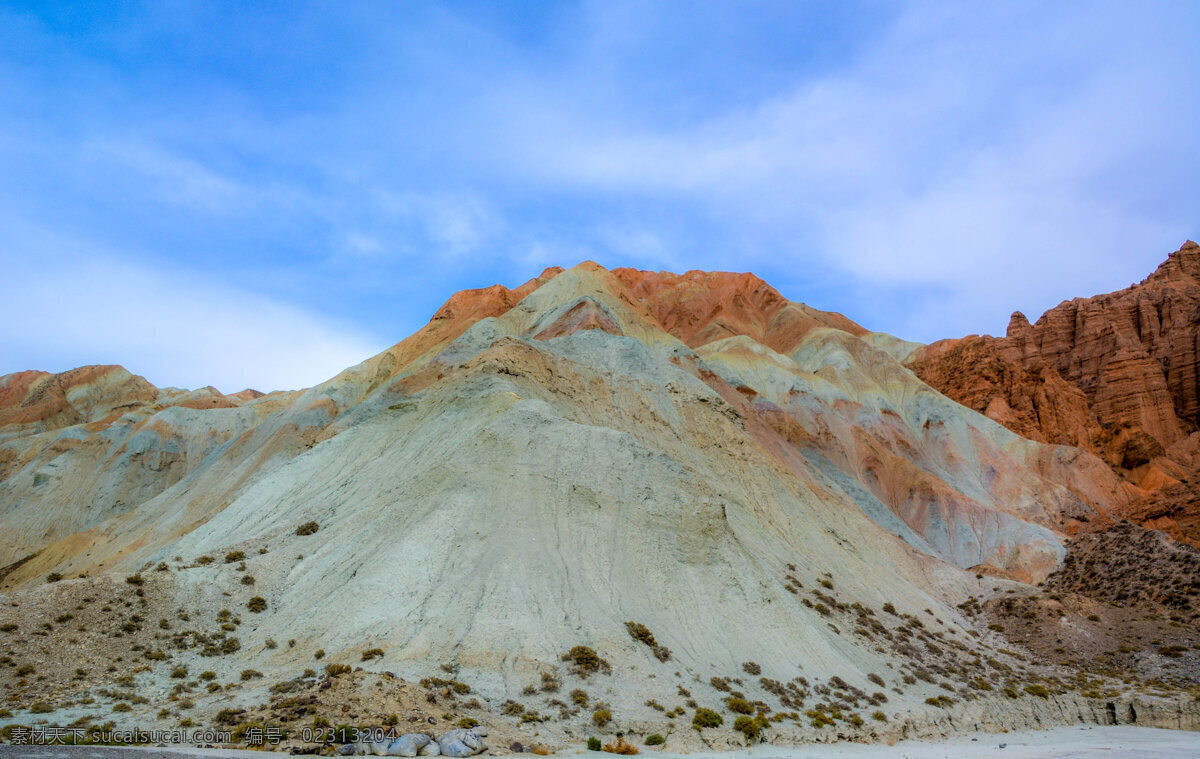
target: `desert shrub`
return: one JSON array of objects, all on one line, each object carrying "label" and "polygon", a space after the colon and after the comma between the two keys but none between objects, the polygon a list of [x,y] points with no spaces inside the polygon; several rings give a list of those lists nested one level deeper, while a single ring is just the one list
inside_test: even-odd
[{"label": "desert shrub", "polygon": [[322,659],[325,655],[324,649],[318,649],[314,654],[314,659]]},{"label": "desert shrub", "polygon": [[226,564],[237,562],[245,559],[245,553],[239,550],[230,552],[225,555],[224,560]]},{"label": "desert shrub", "polygon": [[205,566],[213,563],[216,560],[211,556],[205,555],[196,558],[195,563],[201,566]]},{"label": "desert shrub", "polygon": [[296,530],[295,534],[299,536],[307,536],[316,533],[319,529],[319,524],[315,521],[309,521],[299,526]]},{"label": "desert shrub", "polygon": [[182,664],[173,668],[170,674],[170,678],[182,679],[187,677],[188,673],[188,668]]},{"label": "desert shrub", "polygon": [[464,717],[458,721],[458,727],[465,729],[469,729],[477,726],[480,724],[477,720],[468,717]]},{"label": "desert shrub", "polygon": [[140,586],[144,584],[144,580],[140,574],[136,574],[125,577],[125,583],[136,586]]},{"label": "desert shrub", "polygon": [[260,596],[253,597],[247,602],[246,606],[248,610],[254,613],[259,613],[263,611],[267,608],[267,603],[266,599]]},{"label": "desert shrub", "polygon": [[725,700],[726,707],[731,711],[739,714],[748,715],[754,713],[754,708],[746,699],[742,698],[731,697]]},{"label": "desert shrub", "polygon": [[652,648],[658,644],[652,632],[643,624],[629,621],[628,621],[625,624],[628,632],[633,639],[646,645]]},{"label": "desert shrub", "polygon": [[267,649],[273,650],[277,648],[277,642],[271,638],[267,638],[264,644]]},{"label": "desert shrub", "polygon": [[112,706],[112,711],[120,713],[129,712],[133,710],[130,704],[123,702],[118,702]]},{"label": "desert shrub", "polygon": [[604,752],[623,755],[635,755],[640,752],[635,746],[629,743],[623,738],[619,737],[615,743],[606,744],[602,747]]},{"label": "desert shrub", "polygon": [[570,696],[573,703],[579,706],[586,707],[589,702],[589,697],[586,691],[579,689],[575,689],[571,691]]},{"label": "desert shrub", "polygon": [[241,584],[249,586],[254,585],[256,581],[254,576],[250,575],[244,575],[241,579]]},{"label": "desert shrub", "polygon": [[17,623],[7,623],[0,626],[0,631],[7,632],[13,632],[19,629]]},{"label": "desert shrub", "polygon": [[330,677],[334,677],[351,672],[351,667],[345,664],[331,663],[325,666],[325,674]]},{"label": "desert shrub", "polygon": [[1046,688],[1037,684],[1031,684],[1025,686],[1023,690],[1031,695],[1048,700],[1049,694]]},{"label": "desert shrub", "polygon": [[878,675],[874,673],[867,674],[867,679],[873,683],[881,687],[885,686],[884,680]]},{"label": "desert shrub", "polygon": [[663,745],[666,740],[664,736],[658,733],[647,736],[644,742],[647,746]]},{"label": "desert shrub", "polygon": [[199,679],[203,681],[213,681],[216,677],[216,673],[212,671],[204,671],[199,675]]},{"label": "desert shrub", "polygon": [[241,671],[240,678],[242,681],[246,681],[254,679],[259,679],[263,677],[262,673],[260,671],[252,669],[246,669]]},{"label": "desert shrub", "polygon": [[899,616],[893,604],[889,602],[887,602],[882,605],[882,610],[885,612],[895,616]]},{"label": "desert shrub", "polygon": [[361,658],[362,661],[368,661],[377,658],[382,658],[386,652],[381,648],[372,648],[363,652]]},{"label": "desert shrub", "polygon": [[752,740],[758,736],[764,728],[769,727],[769,720],[761,715],[752,717],[748,716],[739,716],[734,723],[734,729],[744,734],[748,740]]},{"label": "desert shrub", "polygon": [[1088,615],[1087,619],[1090,621],[1097,622],[1101,621],[1101,619],[1098,615],[1094,614],[1090,614],[1092,615]]},{"label": "desert shrub", "polygon": [[34,714],[44,714],[54,712],[54,707],[47,702],[43,701],[39,701],[31,705],[29,711]]},{"label": "desert shrub", "polygon": [[715,690],[726,692],[730,691],[730,687],[726,679],[713,676],[715,677],[710,678],[710,684]]},{"label": "desert shrub", "polygon": [[562,657],[563,661],[573,662],[572,673],[585,678],[590,674],[602,671],[606,673],[611,671],[610,663],[598,656],[594,650],[586,646],[575,646],[566,654]]},{"label": "desert shrub", "polygon": [[600,751],[602,747],[601,740],[597,737],[592,736],[588,738],[587,742],[587,746],[588,750],[593,751]]},{"label": "desert shrub", "polygon": [[599,727],[605,727],[611,721],[612,717],[611,712],[606,709],[598,709],[593,712],[592,719],[594,724]]},{"label": "desert shrub", "polygon": [[938,695],[940,696],[926,698],[925,703],[932,706],[945,707],[955,703],[955,700],[945,695]]},{"label": "desert shrub", "polygon": [[880,710],[872,712],[871,718],[875,720],[881,722],[887,722],[888,718],[884,712]]},{"label": "desert shrub", "polygon": [[696,729],[711,728],[720,727],[723,723],[723,718],[716,712],[710,709],[704,708],[698,708],[695,713],[692,723]]},{"label": "desert shrub", "polygon": [[53,583],[61,581],[63,577],[59,572],[53,572],[48,574],[46,578],[47,583]]},{"label": "desert shrub", "polygon": [[761,666],[754,662],[750,661],[743,663],[742,667],[745,672],[753,676],[757,676],[762,673]]},{"label": "desert shrub", "polygon": [[860,727],[865,723],[859,714],[851,714],[847,719],[848,722],[856,727]]}]

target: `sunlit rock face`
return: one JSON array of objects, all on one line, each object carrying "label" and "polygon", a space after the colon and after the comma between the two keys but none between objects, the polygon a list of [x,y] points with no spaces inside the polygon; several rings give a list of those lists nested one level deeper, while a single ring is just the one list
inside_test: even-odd
[{"label": "sunlit rock face", "polygon": [[[513,291],[500,286],[457,293],[413,336],[310,390],[271,394],[159,389],[118,367],[87,367],[60,375],[25,373],[0,378],[0,563],[3,588],[27,587],[53,572],[71,578],[238,550],[252,556],[269,612],[255,618],[257,634],[319,642],[330,653],[372,640],[387,648],[393,664],[454,660],[486,682],[513,684],[576,644],[590,641],[652,673],[692,666],[734,671],[752,650],[764,661],[805,660],[806,672],[847,675],[885,670],[891,656],[878,646],[845,634],[798,596],[796,583],[831,576],[842,599],[872,608],[936,609],[948,620],[976,572],[1036,583],[1061,564],[1066,534],[1127,504],[1130,487],[1090,451],[1034,440],[1041,428],[1013,430],[931,388],[902,362],[920,347],[861,327],[845,317],[789,301],[754,275],[713,272],[663,273],[605,269],[591,262],[566,270],[552,268]],[[629,619],[645,622],[674,653],[670,664],[650,660],[624,632]],[[1056,413],[1071,420],[1100,403],[1051,375]],[[181,593],[216,593],[197,578],[212,570],[196,565]],[[319,523],[315,536],[296,536],[298,524]]]}]

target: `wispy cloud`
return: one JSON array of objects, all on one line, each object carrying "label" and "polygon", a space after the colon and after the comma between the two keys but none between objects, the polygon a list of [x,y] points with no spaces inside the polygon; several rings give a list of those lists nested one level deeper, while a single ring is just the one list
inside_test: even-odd
[{"label": "wispy cloud", "polygon": [[263,390],[292,389],[315,385],[387,346],[357,328],[295,305],[277,301],[194,271],[147,268],[68,239],[43,237],[29,247],[5,234],[8,250],[30,251],[6,271],[6,297],[0,300],[0,320],[8,326],[0,336],[0,355],[26,357],[35,364],[6,367],[61,371],[78,365],[123,362],[159,386],[195,387],[210,384],[227,393],[250,387]]}]

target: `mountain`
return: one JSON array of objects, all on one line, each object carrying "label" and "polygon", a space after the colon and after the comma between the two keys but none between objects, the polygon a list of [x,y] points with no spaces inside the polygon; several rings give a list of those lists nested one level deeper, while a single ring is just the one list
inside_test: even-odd
[{"label": "mountain", "polygon": [[918,349],[906,358],[908,366],[927,383],[956,400],[1030,439],[1075,446],[1102,456],[1131,487],[1129,503],[1118,513],[1200,547],[1200,482],[1195,475],[1200,463],[1200,367],[1196,361],[1200,337],[1200,246],[1189,240],[1144,281],[1119,292],[1064,302],[1031,324],[1022,313],[1014,313],[1005,338],[975,336],[938,342]]},{"label": "mountain", "polygon": [[[364,720],[386,720],[375,704],[387,694],[422,720],[485,719],[495,729],[536,731],[551,743],[576,740],[587,731],[664,732],[670,749],[766,735],[783,741],[954,730],[951,707],[988,726],[1041,724],[1043,694],[1064,721],[1107,718],[1106,707],[1072,691],[1088,685],[1113,698],[1141,698],[1116,667],[1067,683],[1063,661],[1035,657],[1000,624],[1015,598],[1041,598],[1037,582],[1063,582],[1070,536],[1116,520],[1145,490],[1105,462],[1103,445],[1072,446],[964,405],[923,381],[924,361],[955,354],[953,345],[923,348],[787,299],[749,273],[609,271],[590,261],[568,270],[553,268],[514,290],[499,286],[457,293],[411,337],[312,389],[283,393],[160,390],[118,367],[89,367],[58,375],[25,372],[0,379],[0,589],[11,602],[0,611],[11,652],[1,675],[17,709],[43,705],[85,718],[115,698],[107,680],[162,697],[129,707],[144,720],[178,721],[180,695],[219,724],[270,718],[292,727],[338,708]],[[1143,720],[1189,724],[1199,716],[1174,703],[1138,703]],[[1181,662],[1155,655],[1163,688],[1186,686]],[[1053,617],[1086,627],[1097,614],[1084,600]],[[724,732],[689,728],[706,707],[725,714]],[[1196,643],[1161,620],[1140,631]],[[303,673],[329,662],[362,666],[354,672]],[[53,652],[72,645],[70,662]]]}]

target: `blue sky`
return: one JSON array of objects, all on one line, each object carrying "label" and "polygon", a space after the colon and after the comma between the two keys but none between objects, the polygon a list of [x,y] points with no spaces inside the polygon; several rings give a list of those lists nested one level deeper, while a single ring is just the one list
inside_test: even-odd
[{"label": "blue sky", "polygon": [[844,313],[870,328],[924,341],[970,333],[1002,333],[1014,308],[1034,317],[1064,299],[1117,289],[1141,279],[1186,238],[1200,236],[1200,4],[1174,3],[680,2],[579,3],[114,3],[103,6],[0,2],[0,351],[0,373],[32,368],[58,371],[87,363],[119,363],[161,385],[278,389],[311,385],[411,334],[456,290],[499,282],[514,287],[547,267],[592,259],[612,268],[753,270],[792,299]]}]

